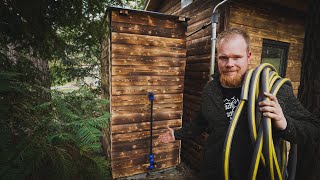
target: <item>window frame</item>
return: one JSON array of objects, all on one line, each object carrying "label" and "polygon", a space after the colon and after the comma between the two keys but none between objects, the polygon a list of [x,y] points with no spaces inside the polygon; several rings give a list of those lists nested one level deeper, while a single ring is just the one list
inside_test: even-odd
[{"label": "window frame", "polygon": [[263,39],[262,47],[261,58],[261,62],[262,64],[263,57],[264,47],[268,47],[279,48],[283,49],[284,51],[283,57],[280,60],[280,66],[279,70],[280,70],[279,74],[281,77],[285,77],[286,75],[287,66],[288,60],[288,53],[290,45],[290,43],[284,42],[268,39]]}]

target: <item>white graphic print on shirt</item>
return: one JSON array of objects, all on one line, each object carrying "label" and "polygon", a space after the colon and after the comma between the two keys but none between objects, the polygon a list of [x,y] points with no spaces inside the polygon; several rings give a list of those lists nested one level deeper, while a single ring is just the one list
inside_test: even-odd
[{"label": "white graphic print on shirt", "polygon": [[226,112],[227,119],[228,117],[230,122],[231,120],[235,110],[239,103],[239,99],[236,97],[234,96],[230,99],[226,98],[224,101],[224,105]]}]

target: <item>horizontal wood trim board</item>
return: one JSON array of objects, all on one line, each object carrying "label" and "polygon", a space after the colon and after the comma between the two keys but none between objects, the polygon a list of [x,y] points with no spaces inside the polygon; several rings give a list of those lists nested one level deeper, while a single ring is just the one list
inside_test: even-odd
[{"label": "horizontal wood trim board", "polygon": [[[114,152],[111,154],[114,160],[120,160],[124,158],[133,157],[137,155],[142,154],[148,153],[150,152],[150,148],[146,148],[142,149],[138,149],[130,151]],[[157,154],[157,153],[161,152],[165,152],[172,151],[174,149],[178,149],[180,148],[180,144],[178,143],[169,143],[164,146],[160,146],[156,148],[153,148],[153,153]]]},{"label": "horizontal wood trim board", "polygon": [[[137,113],[150,113],[150,111],[146,109],[139,109],[141,110],[133,109],[129,109],[127,110],[112,110],[112,115],[121,115]],[[153,112],[154,113],[169,111],[169,112],[176,111],[181,111],[182,109],[182,107],[181,106],[171,107],[163,107],[165,106],[161,107],[163,109],[154,109]]]},{"label": "horizontal wood trim board", "polygon": [[265,38],[279,41],[286,42],[300,43],[303,42],[303,37],[299,37],[292,35],[287,34],[282,32],[277,31],[277,32],[271,30],[263,29],[259,29],[251,27],[246,25],[231,22],[229,23],[230,27],[242,27],[246,29],[249,34],[260,38]]},{"label": "horizontal wood trim board", "polygon": [[[112,96],[112,105],[113,107],[118,106],[137,105],[150,105],[150,101],[147,95],[148,94],[144,95],[130,95],[116,96]],[[182,103],[183,97],[183,95],[181,94],[160,94],[158,95],[154,95],[154,99],[153,103],[155,104],[174,103]]]},{"label": "horizontal wood trim board", "polygon": [[202,62],[203,63],[210,63],[211,59],[211,53],[207,53],[209,54],[199,55],[191,56],[187,56],[186,61],[187,59],[187,64],[198,63]]},{"label": "horizontal wood trim board", "polygon": [[[142,155],[138,155],[129,159],[119,160],[120,161],[114,160],[112,160],[111,165],[112,168],[115,169],[131,168],[135,168],[138,165],[144,164],[148,164],[149,160],[148,154],[140,154]],[[172,149],[171,151],[167,152],[161,152],[158,154],[154,154],[154,156],[155,160],[162,161],[168,160],[171,159],[178,159],[179,157],[179,149]]]},{"label": "horizontal wood trim board", "polygon": [[149,46],[135,45],[115,44],[115,42],[112,46],[112,53],[124,55],[139,56],[155,56],[168,57],[181,58],[185,58],[186,56],[186,49],[171,47],[155,47]]},{"label": "horizontal wood trim board", "polygon": [[[117,152],[130,151],[140,149],[149,148],[150,146],[150,140],[148,139],[144,139],[138,140],[140,139],[135,139],[134,142],[124,142],[118,141],[120,142],[114,142],[112,145],[111,149],[112,151],[110,152]],[[162,143],[160,143],[157,141],[153,141],[153,145],[151,145],[155,148],[163,146],[167,145],[166,144]],[[178,143],[180,142],[176,141],[172,143]]]},{"label": "horizontal wood trim board", "polygon": [[111,25],[111,30],[112,32],[121,33],[126,33],[144,35],[155,36],[159,37],[163,37],[179,39],[184,39],[186,36],[186,34],[184,30],[183,29],[179,29],[171,28],[171,29],[159,27],[142,25],[127,23],[122,23],[112,22]]},{"label": "horizontal wood trim board", "polygon": [[[136,175],[134,174],[146,173],[146,171],[149,165],[149,163],[145,163],[147,164],[140,164],[133,167],[125,168],[113,169],[112,174],[113,178],[115,178],[129,176]],[[157,161],[157,169],[163,169],[171,167],[176,165],[179,163],[179,159],[177,156],[176,158],[166,159],[165,159],[161,161]]]},{"label": "horizontal wood trim board", "polygon": [[202,46],[207,46],[211,47],[211,36],[206,36],[204,37],[203,37],[189,41],[188,41],[186,45],[187,49],[187,50],[192,48],[196,48]]},{"label": "horizontal wood trim board", "polygon": [[[286,33],[298,36],[303,38],[304,36],[304,27],[303,22],[302,20],[300,24],[298,23],[292,23],[288,22],[288,20],[293,18],[285,17],[281,17],[277,16],[272,13],[268,12],[261,13],[259,12],[255,9],[250,9],[252,10],[241,8],[231,8],[230,11],[230,22],[235,22],[241,24],[245,24],[245,25],[260,29],[265,29],[282,32],[282,33]],[[277,18],[277,21],[273,21],[272,19],[274,19]],[[248,17],[249,18],[244,18],[244,17]]]},{"label": "horizontal wood trim board", "polygon": [[[113,134],[124,133],[135,132],[148,131],[150,128],[150,122],[145,122],[141,123],[130,124],[118,125],[113,125],[111,126],[112,132]],[[180,119],[174,119],[174,120],[156,121],[153,122],[153,128],[154,130],[161,129],[168,127],[181,127],[182,123],[182,120]]]},{"label": "horizontal wood trim board", "polygon": [[185,48],[186,44],[186,42],[184,39],[180,39],[161,37],[153,36],[134,34],[124,33],[120,33],[112,32],[112,43],[122,44],[135,45],[153,46],[158,47],[168,47]]},{"label": "horizontal wood trim board", "polygon": [[148,93],[149,92],[153,92],[156,94],[174,94],[183,93],[183,85],[179,85],[177,86],[141,86],[123,87],[113,87],[112,90],[112,95],[140,95],[144,95]]},{"label": "horizontal wood trim board", "polygon": [[210,63],[198,63],[194,64],[188,64],[186,67],[186,71],[193,72],[209,72],[210,68]]},{"label": "horizontal wood trim board", "polygon": [[182,76],[129,76],[123,75],[125,76],[112,76],[111,80],[113,86],[158,86],[169,85],[169,86],[173,85],[175,86],[176,85],[183,84],[184,80],[184,77]]},{"label": "horizontal wood trim board", "polygon": [[[135,132],[131,132],[119,134],[113,134],[112,137],[112,142],[117,144],[122,143],[126,143],[130,142],[133,144],[138,141],[148,141],[150,138],[150,130],[146,130],[146,131]],[[167,127],[160,129],[154,129],[153,132],[153,140],[157,143],[159,143],[158,139],[159,135],[166,132],[167,131]],[[179,128],[181,127],[174,127],[172,126],[173,129]]]},{"label": "horizontal wood trim board", "polygon": [[112,54],[112,58],[111,56],[112,61],[112,65],[135,65],[154,66],[161,66],[180,67],[184,67],[185,65],[186,60],[185,57],[179,58],[172,57],[152,56],[138,56],[140,55],[135,56],[120,54]]},{"label": "horizontal wood trim board", "polygon": [[141,25],[154,26],[158,26],[162,28],[179,28],[183,27],[180,22],[176,21],[178,20],[178,17],[174,17],[170,18],[169,16],[158,16],[154,14],[148,14],[144,12],[139,12],[137,11],[133,12],[129,12],[128,15],[123,15],[118,12],[114,11],[112,11],[112,16],[111,21],[113,22],[128,23],[132,23]]},{"label": "horizontal wood trim board", "polygon": [[[125,112],[129,113],[133,112],[146,113],[150,111],[150,105],[144,105],[136,106],[138,105],[134,105],[130,106],[126,106],[112,107],[111,112],[112,110],[112,114],[114,113]],[[182,103],[167,103],[165,104],[154,104],[153,107],[154,111],[163,109],[164,108],[174,110],[182,109]]]},{"label": "horizontal wood trim board", "polygon": [[[133,123],[137,123],[146,122],[150,121],[150,112],[147,112],[143,113],[129,113],[117,115],[112,114],[111,121],[112,125],[128,124]],[[168,111],[164,112],[160,111],[160,112],[153,113],[153,120],[156,121],[166,120],[175,119],[181,119],[182,113],[181,111]]]},{"label": "horizontal wood trim board", "polygon": [[132,76],[133,75],[153,75],[172,76],[176,75],[179,76],[184,75],[184,67],[175,67],[155,66],[156,67],[148,66],[123,66],[116,65],[112,66],[112,75],[115,76],[122,75],[120,76],[128,75]]}]

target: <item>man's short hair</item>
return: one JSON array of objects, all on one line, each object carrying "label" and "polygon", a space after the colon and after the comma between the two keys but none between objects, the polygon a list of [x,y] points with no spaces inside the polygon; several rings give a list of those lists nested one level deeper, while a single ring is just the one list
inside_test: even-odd
[{"label": "man's short hair", "polygon": [[248,34],[244,29],[240,28],[231,28],[221,32],[218,36],[216,40],[216,45],[218,49],[220,42],[224,39],[228,40],[230,38],[237,36],[243,37],[247,45],[247,50],[249,53],[250,49],[250,38]]}]

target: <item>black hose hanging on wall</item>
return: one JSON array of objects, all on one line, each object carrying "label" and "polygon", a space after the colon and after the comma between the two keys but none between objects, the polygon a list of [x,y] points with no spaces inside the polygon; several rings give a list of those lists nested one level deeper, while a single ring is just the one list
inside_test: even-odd
[{"label": "black hose hanging on wall", "polygon": [[[286,169],[287,157],[287,145],[285,141],[281,139],[281,153],[277,155],[276,152],[272,135],[272,127],[270,118],[265,117],[260,115],[259,109],[256,105],[258,100],[266,99],[262,96],[263,92],[269,92],[275,96],[283,84],[288,84],[292,87],[290,80],[286,78],[282,78],[277,74],[275,68],[270,64],[267,63],[259,65],[255,70],[249,70],[246,75],[244,80],[239,104],[230,123],[224,145],[223,162],[224,174],[225,180],[229,180],[229,169],[230,151],[232,143],[232,139],[235,131],[235,129],[245,103],[248,102],[248,114],[250,137],[254,145],[254,151],[249,172],[249,179],[256,179],[257,171],[261,159],[262,164],[265,168],[268,175],[268,179],[274,180],[275,178],[282,180],[287,179],[294,180],[296,169],[296,144],[291,144],[288,167]],[[280,156],[282,158],[276,158]]]}]

